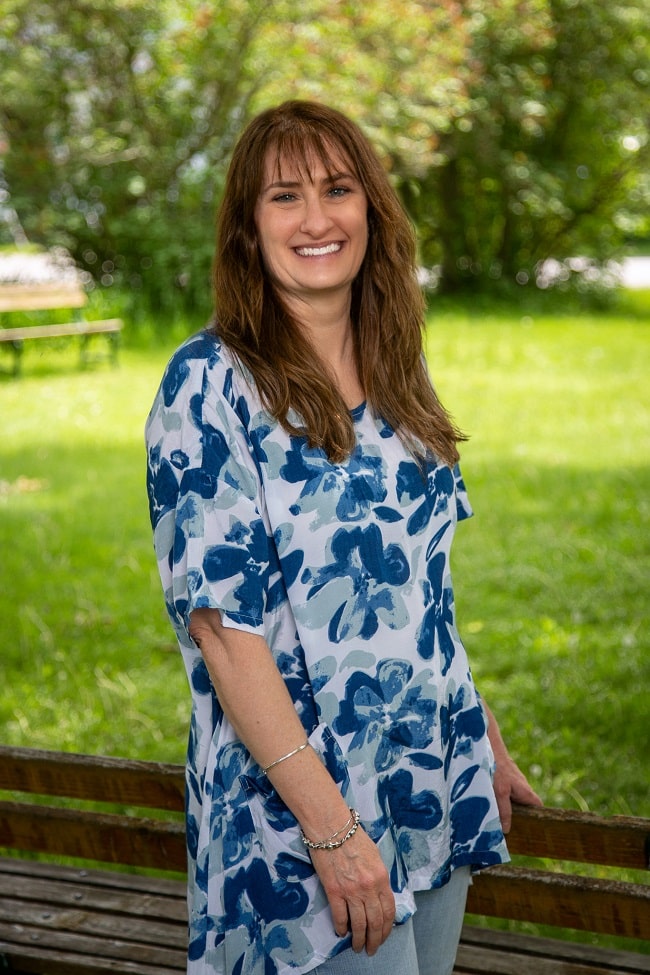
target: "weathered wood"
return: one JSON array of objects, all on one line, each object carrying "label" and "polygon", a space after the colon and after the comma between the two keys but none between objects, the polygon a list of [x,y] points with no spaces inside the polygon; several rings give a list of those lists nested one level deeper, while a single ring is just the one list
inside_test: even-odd
[{"label": "weathered wood", "polygon": [[126,873],[121,870],[113,870],[82,868],[39,860],[29,861],[11,857],[0,857],[0,883],[6,883],[10,890],[12,884],[20,882],[20,877],[38,883],[45,882],[52,876],[74,889],[79,885],[109,890],[113,889],[126,890],[142,894],[152,892],[161,897],[175,899],[178,895],[184,897],[186,886],[184,880],[153,876],[149,873]]},{"label": "weathered wood", "polygon": [[648,975],[650,971],[650,956],[624,951],[542,937],[493,930],[471,925],[464,925],[453,975]]},{"label": "weathered wood", "polygon": [[0,746],[0,789],[132,805],[183,812],[185,787],[183,767],[179,765],[39,750]]},{"label": "weathered wood", "polygon": [[0,846],[23,851],[29,850],[62,856],[67,856],[97,861],[174,871],[186,870],[185,831],[183,822],[152,819],[59,808],[24,803],[0,802]]},{"label": "weathered wood", "polygon": [[79,283],[74,281],[62,281],[24,284],[16,283],[0,283],[0,313],[18,311],[46,310],[58,308],[80,308],[85,306],[87,302],[87,295]]},{"label": "weathered wood", "polygon": [[[111,909],[93,910],[83,903],[72,906],[59,906],[47,901],[31,901],[22,905],[21,914],[21,924],[29,928],[61,933],[73,930],[76,934],[104,939],[113,937],[118,929],[121,941],[153,943],[162,947],[184,948],[186,935],[186,925],[181,922],[177,925],[147,917],[145,903],[135,903],[131,897],[114,897]],[[15,918],[16,898],[0,898],[0,924],[9,923]],[[116,918],[119,918],[119,929],[116,928]]]},{"label": "weathered wood", "polygon": [[492,868],[476,876],[468,894],[468,909],[470,913],[539,923],[641,939],[650,939],[650,886],[508,866]]},{"label": "weathered wood", "polygon": [[516,806],[514,812],[512,830],[508,837],[508,847],[512,853],[571,861],[629,868],[648,869],[650,852],[650,823],[646,819],[620,816],[607,818],[588,813],[557,809],[553,809],[550,815],[547,808]]},{"label": "weathered wood", "polygon": [[[60,932],[20,925],[7,937],[0,932],[0,958],[4,955],[12,972],[28,972],[43,975],[92,975],[99,971],[108,971],[125,975],[162,975],[167,972],[186,972],[186,950],[164,949],[154,944],[126,941],[116,937],[103,939],[81,935],[75,932]],[[115,930],[119,931],[120,919],[115,917]]]},{"label": "weathered wood", "polygon": [[43,862],[29,863],[0,858],[0,965],[3,955],[12,971],[38,972],[47,975],[88,975],[101,971],[150,975],[186,971],[187,916],[185,882],[94,870],[82,870]]}]

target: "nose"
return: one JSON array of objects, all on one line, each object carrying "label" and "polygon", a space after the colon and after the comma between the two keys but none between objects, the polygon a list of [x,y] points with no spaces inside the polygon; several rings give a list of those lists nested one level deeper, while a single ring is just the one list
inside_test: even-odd
[{"label": "nose", "polygon": [[323,237],[331,227],[333,222],[328,213],[326,203],[322,199],[319,194],[309,194],[306,199],[300,228],[301,232],[315,238]]}]

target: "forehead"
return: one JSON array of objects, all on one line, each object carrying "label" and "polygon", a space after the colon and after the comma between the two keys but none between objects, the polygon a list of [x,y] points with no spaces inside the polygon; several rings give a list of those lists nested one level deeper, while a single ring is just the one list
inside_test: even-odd
[{"label": "forehead", "polygon": [[293,180],[314,182],[324,176],[330,177],[343,172],[356,176],[355,168],[346,153],[330,143],[324,143],[318,146],[285,147],[273,146],[267,150],[264,160],[263,181],[265,185],[278,180]]}]

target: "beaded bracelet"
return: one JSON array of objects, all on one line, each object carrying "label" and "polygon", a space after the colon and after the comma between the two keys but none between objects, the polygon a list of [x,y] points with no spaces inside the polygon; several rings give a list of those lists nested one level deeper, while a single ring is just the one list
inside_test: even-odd
[{"label": "beaded bracelet", "polygon": [[[333,850],[340,847],[355,834],[359,827],[360,823],[360,814],[355,810],[350,808],[350,818],[345,825],[328,839],[316,842],[309,839],[301,828],[301,836],[303,844],[310,849],[317,850]],[[334,838],[349,827],[340,840]]]}]

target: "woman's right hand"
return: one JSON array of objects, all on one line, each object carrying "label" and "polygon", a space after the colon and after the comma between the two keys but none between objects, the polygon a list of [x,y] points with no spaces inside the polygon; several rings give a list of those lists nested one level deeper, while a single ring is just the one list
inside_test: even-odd
[{"label": "woman's right hand", "polygon": [[373,955],[391,932],[395,916],[395,899],[390,886],[388,873],[375,845],[363,829],[359,828],[356,833],[341,846],[333,850],[310,850],[312,861],[327,895],[332,913],[336,933],[342,938],[351,931],[353,949],[358,953],[365,947],[368,955]]}]

